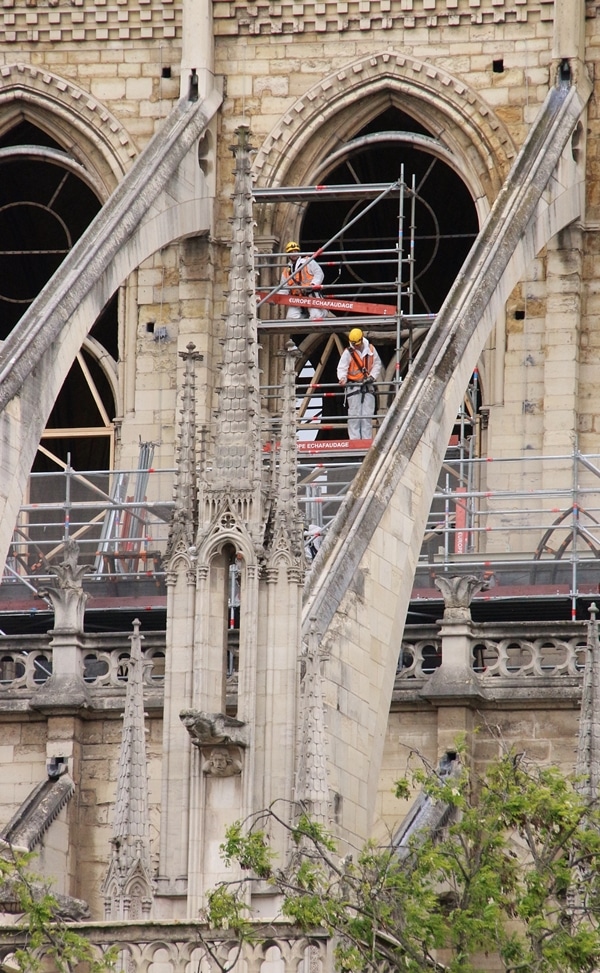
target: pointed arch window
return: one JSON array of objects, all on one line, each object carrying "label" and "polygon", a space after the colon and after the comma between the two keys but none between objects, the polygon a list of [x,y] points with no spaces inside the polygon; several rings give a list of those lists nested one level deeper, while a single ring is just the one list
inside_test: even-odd
[{"label": "pointed arch window", "polygon": [[[0,137],[0,340],[5,339],[101,208],[102,203],[90,173],[47,132],[25,118]],[[91,328],[88,340],[77,356],[54,406],[33,467],[35,472],[56,471],[68,462],[78,470],[106,470],[112,467],[114,448],[114,417],[116,413],[116,382],[110,372],[117,359],[118,335],[117,299],[115,295]]]}]

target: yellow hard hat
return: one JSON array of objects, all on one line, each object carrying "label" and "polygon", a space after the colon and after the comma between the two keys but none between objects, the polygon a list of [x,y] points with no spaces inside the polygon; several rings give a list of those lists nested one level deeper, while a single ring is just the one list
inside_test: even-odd
[{"label": "yellow hard hat", "polygon": [[355,328],[350,331],[349,335],[349,339],[351,343],[360,342],[363,338],[363,331],[359,328]]},{"label": "yellow hard hat", "polygon": [[301,251],[298,243],[294,241],[289,241],[285,247],[285,252],[288,253],[295,251]]}]

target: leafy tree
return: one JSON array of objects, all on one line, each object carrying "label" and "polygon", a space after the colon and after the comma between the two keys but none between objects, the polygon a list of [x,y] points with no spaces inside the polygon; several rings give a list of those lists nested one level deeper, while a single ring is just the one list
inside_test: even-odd
[{"label": "leafy tree", "polygon": [[6,846],[0,856],[0,887],[3,896],[11,899],[18,912],[19,917],[13,927],[15,932],[15,947],[10,968],[28,973],[34,973],[51,968],[58,973],[73,973],[77,970],[84,970],[88,973],[106,973],[113,968],[116,956],[112,949],[99,958],[93,947],[87,939],[65,921],[60,900],[29,869],[31,855],[18,852],[10,846]]},{"label": "leafy tree", "polygon": [[[247,905],[249,886],[267,882],[281,894],[281,915],[305,933],[322,926],[335,938],[338,969],[352,973],[369,969],[380,971],[471,973],[492,968],[514,973],[566,973],[595,970],[600,962],[600,813],[597,803],[586,800],[576,782],[556,768],[533,766],[522,755],[509,752],[488,767],[482,776],[475,775],[464,762],[455,776],[443,776],[422,766],[397,784],[397,796],[406,797],[417,783],[434,807],[447,807],[449,823],[435,833],[417,829],[404,848],[368,843],[353,855],[340,859],[332,836],[301,812],[290,828],[278,803],[229,829],[221,851],[226,862],[243,868],[242,880],[219,884],[210,896],[206,916],[214,929],[228,928],[241,941],[253,938]],[[277,861],[268,840],[278,826],[287,830],[291,852],[283,868]]]}]

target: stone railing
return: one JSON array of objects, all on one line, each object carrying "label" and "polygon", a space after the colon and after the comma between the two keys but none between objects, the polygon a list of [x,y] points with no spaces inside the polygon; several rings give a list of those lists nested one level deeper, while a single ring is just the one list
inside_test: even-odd
[{"label": "stone railing", "polygon": [[[584,666],[587,629],[584,622],[540,622],[470,624],[472,669],[488,681],[496,677],[510,678],[579,676]],[[53,673],[53,655],[49,636],[11,636],[0,639],[0,701],[18,691],[26,695],[37,690]],[[83,679],[92,695],[118,690],[125,692],[130,644],[127,632],[103,636],[82,636],[81,641],[81,670]],[[443,657],[443,641],[438,624],[405,626],[396,676],[396,687],[408,686],[415,680],[425,680],[441,665]],[[144,682],[149,691],[161,693],[164,684],[165,646],[164,632],[152,632],[144,635],[142,650],[144,661]],[[228,693],[236,694],[237,672],[228,678]]]},{"label": "stone railing", "polygon": [[[586,622],[557,621],[540,623],[536,622],[490,623],[484,625],[471,623],[469,637],[473,670],[487,680],[496,677],[512,678],[578,676],[584,669],[587,634]],[[443,640],[438,625],[408,625],[404,631],[396,678],[396,687],[416,679],[425,679],[443,663]]]},{"label": "stone railing", "polygon": [[[99,955],[108,948],[116,946],[120,953],[116,968],[125,971],[134,970],[138,973],[187,973],[200,970],[204,973],[218,973],[233,966],[237,953],[235,941],[224,934],[209,933],[203,924],[191,922],[148,922],[76,924],[72,927],[82,934],[97,947]],[[330,942],[324,932],[318,931],[312,936],[298,936],[287,926],[272,924],[256,930],[256,942],[244,946],[243,959],[236,967],[243,967],[247,973],[329,973],[332,969]],[[9,969],[11,954],[25,939],[14,926],[0,926],[0,964]]]},{"label": "stone railing", "polygon": [[[36,691],[53,673],[53,653],[50,636],[10,636],[0,639],[0,701],[5,694],[13,694],[15,690]],[[130,652],[130,641],[127,633],[117,633],[106,636],[82,636],[80,652],[81,674],[84,682],[92,692],[104,690],[108,688],[125,690],[127,679],[127,664]],[[162,688],[164,681],[165,647],[164,633],[153,632],[145,635],[142,642],[142,652],[144,660],[144,684],[156,690]]]}]

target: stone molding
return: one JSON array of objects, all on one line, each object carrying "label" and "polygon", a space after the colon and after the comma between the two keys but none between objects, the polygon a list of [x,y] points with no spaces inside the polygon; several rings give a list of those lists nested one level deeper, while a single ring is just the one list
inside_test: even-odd
[{"label": "stone molding", "polygon": [[[218,973],[219,968],[214,960],[209,960],[202,939],[211,941],[211,952],[222,958],[224,966],[234,942],[234,934],[221,930],[212,930],[199,921],[162,921],[103,922],[99,923],[79,922],[76,928],[97,948],[99,956],[106,947],[117,946],[126,952],[128,961],[137,973],[150,973],[159,964],[168,964],[172,973],[183,973],[196,968],[202,959],[210,973]],[[294,973],[302,964],[305,969],[319,968],[328,973],[333,969],[332,952],[327,934],[322,930],[315,930],[310,936],[298,935],[288,924],[274,922],[256,925],[256,942],[244,945],[244,965],[249,973],[260,973],[270,950],[276,946],[282,970]],[[5,956],[7,948],[26,943],[27,930],[16,930],[14,925],[0,926],[0,948]]]},{"label": "stone molding", "polygon": [[[513,684],[527,685],[534,680],[544,679],[549,685],[573,677],[582,680],[586,647],[586,631],[584,622],[514,623],[497,623],[479,624],[470,622],[469,627],[469,638],[474,656],[474,667],[485,682],[494,683],[507,679]],[[396,689],[409,688],[414,679],[427,679],[440,664],[443,652],[443,636],[436,625],[426,626],[407,626],[402,639],[402,650],[396,680]]]},{"label": "stone molding", "polygon": [[394,51],[387,51],[367,56],[338,69],[314,85],[292,104],[266,138],[256,155],[253,166],[257,186],[285,184],[289,161],[300,154],[306,142],[313,136],[315,127],[322,132],[326,123],[348,105],[377,92],[386,86],[400,94],[434,105],[438,114],[450,116],[445,121],[452,128],[452,117],[456,119],[457,129],[463,128],[480,161],[473,166],[477,172],[483,167],[489,171],[494,165],[504,176],[517,152],[507,129],[476,91],[440,67]]},{"label": "stone molding", "polygon": [[91,142],[107,161],[116,177],[120,177],[129,167],[132,161],[138,154],[138,148],[119,120],[101,103],[89,93],[71,81],[22,61],[0,66],[0,106],[5,107],[12,102],[20,102],[34,122],[36,113],[45,113],[47,122],[48,113],[59,117]]},{"label": "stone molding", "polygon": [[79,0],[59,4],[57,0],[4,0],[2,16],[0,20],[0,44],[54,44],[63,43],[76,44],[102,41],[155,40],[167,39],[171,41],[181,36],[182,16],[182,5],[171,0],[128,2],[118,1],[106,4],[101,0],[89,4]]},{"label": "stone molding", "polygon": [[[18,699],[25,704],[49,678],[53,670],[52,632],[45,636],[3,637],[0,661],[0,712],[14,711]],[[89,705],[94,709],[123,708],[127,682],[127,664],[129,656],[129,642],[127,634],[117,633],[113,636],[81,635],[79,642],[83,679],[89,695]],[[153,709],[162,704],[164,676],[165,633],[155,631],[144,633],[144,669],[145,707]]]},{"label": "stone molding", "polygon": [[213,8],[216,35],[257,34],[281,34],[336,31],[340,32],[357,31],[362,32],[443,27],[463,27],[467,25],[479,25],[552,21],[554,17],[554,4],[551,0],[524,0],[520,3],[513,0],[431,0],[421,5],[412,0],[406,0],[401,4],[394,4],[389,0],[375,0],[371,3],[360,0],[299,3],[292,0],[274,3],[269,0],[237,0],[230,2],[215,0]]}]

